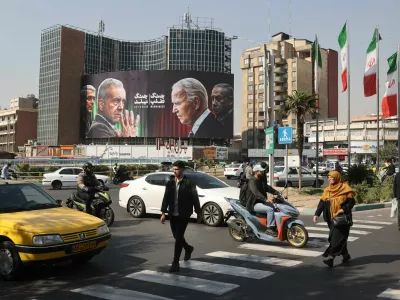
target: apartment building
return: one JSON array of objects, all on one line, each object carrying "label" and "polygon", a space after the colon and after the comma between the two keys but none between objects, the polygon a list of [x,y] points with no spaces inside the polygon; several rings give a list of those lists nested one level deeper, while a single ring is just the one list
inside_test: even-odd
[{"label": "apartment building", "polygon": [[[274,72],[274,112],[277,126],[294,126],[294,137],[296,132],[296,117],[291,115],[287,116],[282,116],[277,112],[290,94],[295,90],[312,93],[314,89],[313,84],[313,73],[311,52],[312,48],[312,41],[292,37],[285,33],[281,32],[272,37],[272,41],[266,44],[268,49],[273,49],[275,59]],[[241,56],[242,84],[242,141],[244,149],[260,149],[265,148],[265,136],[264,129],[268,127],[264,96],[264,81],[265,77],[263,65],[264,53],[263,44],[258,47],[246,49]],[[338,52],[331,49],[321,49],[322,65],[322,73],[319,91],[320,95],[320,119],[338,118]],[[270,86],[266,89],[268,96]],[[310,121],[313,116],[307,117]]]},{"label": "apartment building", "polygon": [[0,110],[0,151],[14,152],[18,152],[18,147],[22,147],[31,139],[36,139],[37,135],[37,118],[38,114],[37,111],[38,99],[36,99],[34,95],[28,95],[28,98],[19,97],[10,100],[10,108],[6,109]]}]

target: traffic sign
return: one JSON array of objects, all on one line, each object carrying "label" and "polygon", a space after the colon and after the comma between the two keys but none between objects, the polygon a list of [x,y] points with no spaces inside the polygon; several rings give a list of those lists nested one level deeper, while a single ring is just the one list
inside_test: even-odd
[{"label": "traffic sign", "polygon": [[266,139],[266,149],[267,154],[274,154],[274,128],[272,127],[270,127],[265,129]]},{"label": "traffic sign", "polygon": [[281,144],[291,144],[293,139],[293,132],[292,127],[280,127],[278,133],[278,143]]}]

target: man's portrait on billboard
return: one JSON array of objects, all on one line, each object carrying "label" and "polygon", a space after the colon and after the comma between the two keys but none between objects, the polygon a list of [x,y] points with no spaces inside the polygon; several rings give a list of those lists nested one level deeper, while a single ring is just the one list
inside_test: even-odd
[{"label": "man's portrait on billboard", "polygon": [[233,134],[233,110],[234,104],[233,89],[231,85],[224,83],[220,83],[215,85],[211,93],[212,109],[215,114],[217,118],[225,127],[225,131],[229,134]]},{"label": "man's portrait on billboard", "polygon": [[85,134],[88,132],[91,126],[92,120],[92,115],[95,101],[96,97],[96,89],[91,85],[85,85],[81,90],[81,101],[82,105],[84,108],[84,114],[83,116],[85,120]]}]

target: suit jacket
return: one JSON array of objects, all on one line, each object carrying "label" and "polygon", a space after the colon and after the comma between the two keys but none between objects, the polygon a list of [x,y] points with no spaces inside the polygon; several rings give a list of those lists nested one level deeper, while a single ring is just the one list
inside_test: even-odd
[{"label": "suit jacket", "polygon": [[87,134],[87,138],[108,138],[117,137],[117,135],[115,131],[106,120],[104,120],[102,116],[96,115],[89,130]]},{"label": "suit jacket", "polygon": [[226,115],[218,119],[224,127],[224,129],[226,133],[226,137],[233,136],[233,125],[234,127],[233,120],[234,122],[233,114],[233,110]]},{"label": "suit jacket", "polygon": [[[193,207],[198,217],[201,213],[200,204],[196,186],[190,179],[184,176],[181,181],[178,192],[178,208],[179,216],[185,218],[189,218],[193,213]],[[166,184],[165,192],[162,203],[161,212],[167,213],[167,210],[171,212],[174,210],[176,188],[175,177],[171,175],[171,179]]]},{"label": "suit jacket", "polygon": [[227,137],[225,131],[224,127],[220,121],[218,121],[212,113],[209,113],[209,114],[203,121],[194,135],[195,138],[222,138]]}]

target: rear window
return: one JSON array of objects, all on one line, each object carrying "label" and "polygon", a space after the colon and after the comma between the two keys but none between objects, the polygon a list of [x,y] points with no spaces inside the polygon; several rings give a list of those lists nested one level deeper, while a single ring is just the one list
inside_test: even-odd
[{"label": "rear window", "polygon": [[238,168],[242,165],[240,164],[236,164],[228,166],[230,168]]},{"label": "rear window", "polygon": [[206,189],[223,188],[229,187],[230,186],[212,176],[202,173],[190,173],[188,172],[184,174],[188,177],[188,178],[192,180],[195,185],[202,189]]}]

